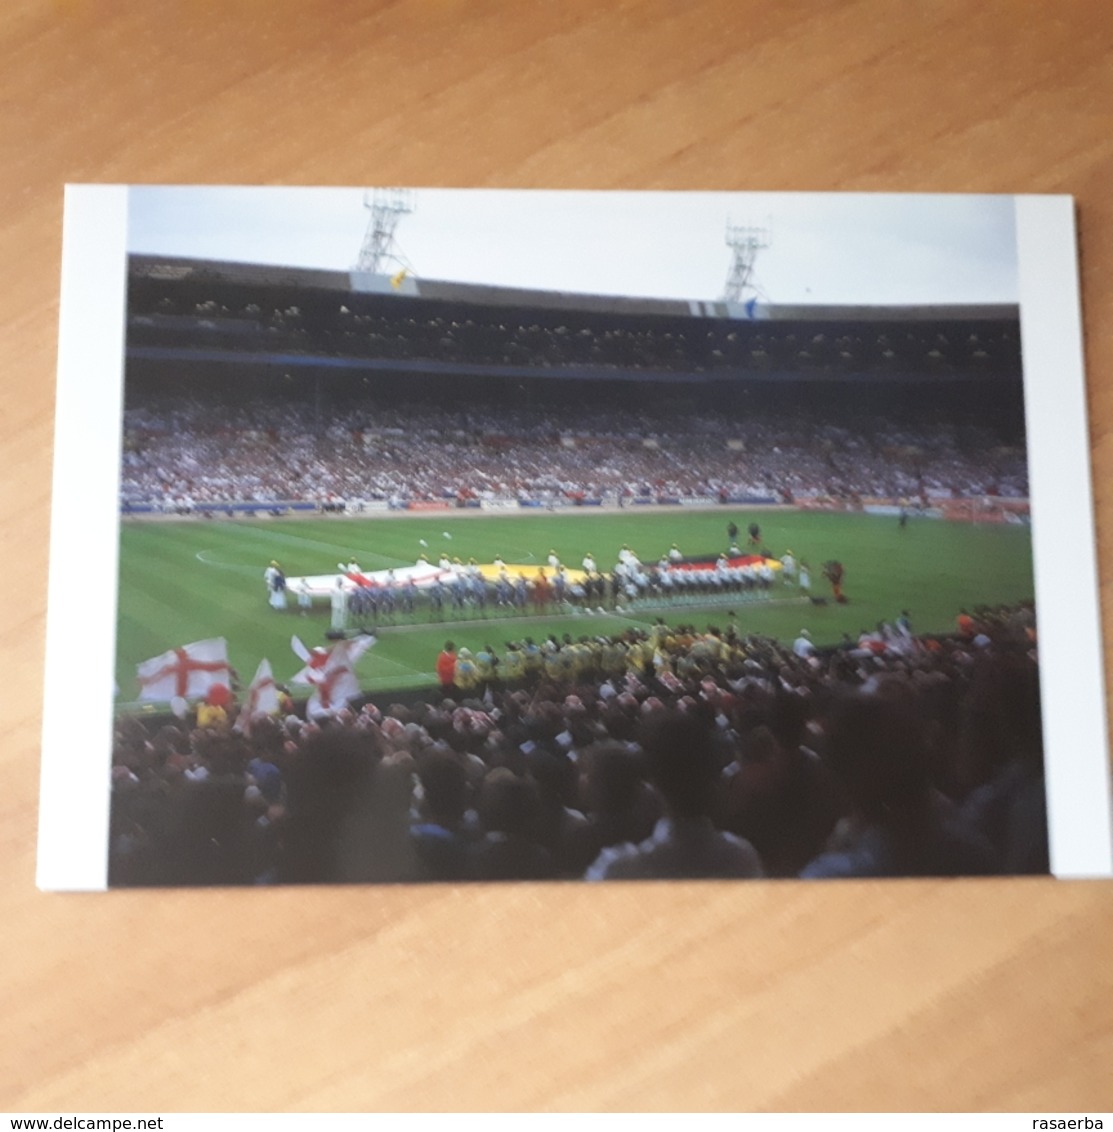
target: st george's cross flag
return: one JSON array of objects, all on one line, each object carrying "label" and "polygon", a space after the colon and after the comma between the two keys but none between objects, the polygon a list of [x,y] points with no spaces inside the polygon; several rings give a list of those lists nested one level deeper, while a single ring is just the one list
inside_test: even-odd
[{"label": "st george's cross flag", "polygon": [[223,637],[193,643],[167,651],[138,665],[137,672],[140,688],[138,700],[167,702],[177,697],[192,699],[205,697],[214,685],[231,686],[231,674],[227,657],[227,643]]},{"label": "st george's cross flag", "polygon": [[250,737],[252,722],[263,716],[276,715],[279,710],[279,697],[270,662],[265,657],[260,663],[253,679],[245,694],[244,701],[233,730],[240,732]]},{"label": "st george's cross flag", "polygon": [[306,662],[306,667],[293,677],[293,682],[308,685],[314,689],[306,707],[308,718],[318,718],[335,714],[345,707],[349,701],[360,694],[360,686],[354,670],[356,662],[376,642],[373,636],[361,636],[337,644],[328,650],[316,648],[310,653],[296,636],[291,642],[295,652]]}]

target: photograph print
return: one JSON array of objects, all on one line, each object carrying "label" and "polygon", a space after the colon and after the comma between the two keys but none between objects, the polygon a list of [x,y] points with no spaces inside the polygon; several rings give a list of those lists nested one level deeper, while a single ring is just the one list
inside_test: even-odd
[{"label": "photograph print", "polygon": [[1015,197],[999,196],[603,193],[149,186],[127,188],[114,529],[113,695],[102,760],[104,882],[108,887],[555,880],[1012,876],[1055,873],[1049,771],[1043,574],[1037,602],[1031,392]]}]

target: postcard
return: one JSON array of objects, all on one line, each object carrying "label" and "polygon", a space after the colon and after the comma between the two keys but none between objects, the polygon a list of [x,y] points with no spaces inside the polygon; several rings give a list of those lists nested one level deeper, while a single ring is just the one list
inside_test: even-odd
[{"label": "postcard", "polygon": [[1020,876],[1093,877],[1113,875],[1109,777],[1073,206],[1070,197],[866,194],[638,193],[163,186],[69,186],[65,206],[38,882],[46,890],[176,886],[656,879]]}]

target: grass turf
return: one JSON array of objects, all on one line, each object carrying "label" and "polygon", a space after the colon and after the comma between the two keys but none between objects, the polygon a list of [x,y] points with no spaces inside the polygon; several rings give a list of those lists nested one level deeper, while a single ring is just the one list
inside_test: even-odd
[{"label": "grass turf", "polygon": [[[726,525],[733,519],[744,533],[749,521],[759,521],[767,550],[779,557],[789,548],[812,567],[812,594],[830,596],[820,565],[833,557],[845,563],[847,605],[814,606],[777,581],[772,602],[733,603],[741,630],[789,640],[806,627],[821,646],[908,609],[916,632],[950,631],[959,607],[1018,601],[1033,595],[1031,540],[1026,526],[954,524],[914,517],[902,531],[895,517],[779,511],[755,515],[724,509],[701,511],[511,514],[278,520],[135,522],[122,524],[116,674],[123,702],[138,694],[135,665],[172,647],[217,635],[228,638],[230,661],[247,683],[262,656],[270,659],[279,682],[289,679],[301,667],[288,642],[294,632],[310,645],[322,643],[331,618],[327,606],[318,604],[308,616],[300,615],[292,595],[289,611],[270,610],[262,573],[272,558],[291,576],[327,573],[353,554],[366,571],[413,564],[426,540],[430,559],[446,548],[450,556],[489,562],[500,553],[508,564],[540,565],[552,546],[566,564],[577,567],[588,550],[608,570],[625,542],[649,563],[677,542],[685,555],[714,554],[727,547]],[[382,691],[432,684],[434,659],[446,638],[473,649],[488,641],[501,653],[504,641],[556,632],[607,634],[662,617],[671,623],[724,624],[728,605],[692,605],[603,616],[503,618],[492,612],[488,620],[454,624],[430,623],[424,608],[408,623],[384,629],[357,669],[366,690]]]}]

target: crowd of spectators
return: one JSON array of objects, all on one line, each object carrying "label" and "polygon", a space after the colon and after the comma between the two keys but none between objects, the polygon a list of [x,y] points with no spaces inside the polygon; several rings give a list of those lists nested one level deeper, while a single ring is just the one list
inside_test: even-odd
[{"label": "crowd of spectators", "polygon": [[199,298],[167,288],[137,288],[130,301],[129,338],[133,343],[192,348],[205,346],[244,351],[279,351],[407,362],[560,370],[639,370],[652,372],[781,371],[858,375],[871,372],[990,373],[1019,369],[1019,329],[1015,322],[868,322],[779,324],[774,322],[690,317],[689,313],[633,318],[614,313],[480,306],[393,297],[298,300],[292,296]]},{"label": "crowd of spectators", "polygon": [[738,634],[736,626],[656,626],[614,638],[510,642],[497,653],[486,642],[447,647],[437,665],[441,689],[403,704],[358,700],[332,717],[308,721],[286,697],[280,716],[251,720],[247,734],[234,730],[235,708],[152,724],[130,716],[118,719],[113,757],[110,880],[113,885],[440,881],[571,878],[823,877],[1042,873],[1049,870],[1034,616],[1031,606],[963,611],[952,636],[915,636],[908,615],[822,651],[803,636],[791,646]]},{"label": "crowd of spectators", "polygon": [[870,413],[856,414],[851,425],[803,407],[776,413],[696,412],[676,406],[624,406],[620,412],[604,412],[588,403],[532,409],[496,409],[482,405],[449,410],[427,403],[381,404],[368,397],[320,412],[314,404],[286,398],[239,409],[229,403],[216,412],[204,401],[166,396],[125,410],[121,495],[125,504],[185,511],[231,503],[310,502],[324,507],[346,502],[493,499],[556,502],[586,498],[707,496],[713,498],[770,497],[788,501],[812,498],[975,496],[1027,497],[1026,453],[1004,443],[990,428],[931,420],[912,427]]}]

